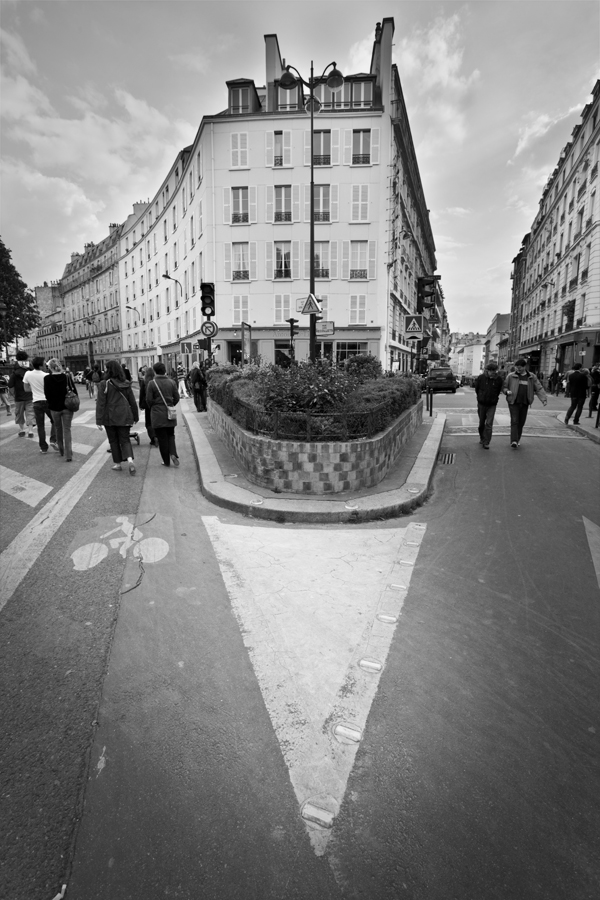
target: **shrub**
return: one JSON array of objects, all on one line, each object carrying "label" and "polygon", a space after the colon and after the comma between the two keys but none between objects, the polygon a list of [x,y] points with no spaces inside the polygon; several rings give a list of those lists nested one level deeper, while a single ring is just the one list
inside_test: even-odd
[{"label": "shrub", "polygon": [[344,363],[344,369],[351,377],[355,377],[359,382],[363,382],[383,377],[383,371],[380,361],[375,357],[370,354],[358,354],[347,358]]}]

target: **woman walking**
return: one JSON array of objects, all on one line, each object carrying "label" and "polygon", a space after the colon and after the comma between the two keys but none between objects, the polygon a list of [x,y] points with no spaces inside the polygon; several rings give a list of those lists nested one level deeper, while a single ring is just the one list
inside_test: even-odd
[{"label": "woman walking", "polygon": [[98,395],[96,403],[96,423],[99,429],[105,427],[113,459],[113,470],[121,472],[124,459],[128,461],[130,474],[134,475],[136,470],[134,463],[133,450],[130,438],[130,427],[139,420],[138,407],[130,383],[126,378],[120,363],[116,360],[109,360],[106,365],[106,377],[98,386]]},{"label": "woman walking", "polygon": [[169,418],[169,409],[173,409],[179,403],[180,397],[177,385],[170,378],[166,377],[166,369],[164,363],[154,363],[155,378],[146,385],[146,401],[151,411],[151,421],[158,443],[162,459],[162,465],[169,466],[171,461],[176,468],[180,465],[175,442],[175,433],[176,419]]},{"label": "woman walking", "polygon": [[49,374],[43,379],[43,389],[53,422],[56,433],[56,440],[61,456],[66,456],[66,462],[72,462],[72,447],[71,424],[74,412],[65,408],[65,398],[68,390],[72,390],[77,394],[76,386],[70,374],[64,372],[58,359],[54,358],[48,361]]},{"label": "woman walking", "polygon": [[142,366],[139,370],[138,376],[139,392],[139,408],[144,411],[145,426],[150,442],[150,446],[158,446],[158,442],[151,422],[151,411],[146,401],[146,392],[148,383],[154,378],[154,369],[150,366]]}]

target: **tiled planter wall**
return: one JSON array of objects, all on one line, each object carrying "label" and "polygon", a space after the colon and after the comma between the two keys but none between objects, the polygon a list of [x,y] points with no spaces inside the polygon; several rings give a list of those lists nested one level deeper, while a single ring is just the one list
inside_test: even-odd
[{"label": "tiled planter wall", "polygon": [[304,494],[334,494],[375,485],[383,479],[399,455],[403,446],[412,436],[422,422],[423,414],[423,401],[406,411],[385,431],[373,438],[347,442],[326,442],[312,443],[275,440],[245,431],[216,404],[208,399],[208,416],[212,427],[227,445],[252,482],[276,491]]}]

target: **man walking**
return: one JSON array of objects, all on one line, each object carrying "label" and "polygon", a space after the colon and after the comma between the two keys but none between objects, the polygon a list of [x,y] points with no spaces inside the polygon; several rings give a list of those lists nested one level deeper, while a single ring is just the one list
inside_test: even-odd
[{"label": "man walking", "polygon": [[598,404],[600,393],[600,366],[595,365],[592,369],[590,375],[592,381],[592,385],[590,393],[589,414],[587,416],[591,418],[593,413],[598,410]]},{"label": "man walking", "polygon": [[19,430],[18,433],[21,438],[26,434],[25,427],[27,426],[28,438],[34,438],[33,428],[34,420],[32,394],[29,385],[24,386],[23,381],[25,373],[29,369],[28,354],[22,350],[16,352],[16,360],[14,369],[9,379],[9,389],[12,389],[15,402],[15,421]]},{"label": "man walking", "polygon": [[529,408],[532,404],[536,394],[545,407],[547,403],[547,396],[541,384],[535,375],[527,371],[525,359],[520,358],[515,363],[515,371],[510,373],[507,377],[504,386],[504,391],[507,397],[511,423],[511,446],[514,450],[519,447],[524,425],[526,421]]},{"label": "man walking", "polygon": [[33,404],[33,411],[37,428],[40,452],[48,453],[48,444],[46,440],[45,417],[47,416],[51,423],[50,434],[50,444],[57,452],[59,449],[56,440],[55,424],[51,414],[44,390],[44,383],[47,373],[43,371],[44,357],[36,356],[32,361],[33,369],[24,373],[23,384],[28,384],[32,392]]},{"label": "man walking", "polygon": [[582,363],[575,363],[573,369],[568,378],[569,386],[569,395],[571,399],[571,404],[565,416],[565,425],[568,425],[570,419],[574,412],[573,425],[578,424],[588,391],[589,384],[587,375],[581,371],[582,367]]},{"label": "man walking", "polygon": [[190,377],[190,383],[192,388],[195,407],[198,412],[206,411],[207,383],[206,377],[202,363],[193,363],[192,370]]},{"label": "man walking", "polygon": [[474,387],[476,392],[478,409],[480,443],[484,449],[488,449],[491,441],[493,425],[498,399],[503,387],[503,379],[498,373],[498,364],[494,361],[490,361],[482,374],[475,379]]}]

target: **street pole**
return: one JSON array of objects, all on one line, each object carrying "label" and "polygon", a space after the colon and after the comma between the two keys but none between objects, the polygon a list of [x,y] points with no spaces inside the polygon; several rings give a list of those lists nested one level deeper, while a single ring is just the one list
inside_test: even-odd
[{"label": "street pole", "polygon": [[[314,244],[314,63],[311,59],[310,92],[309,96],[310,108],[310,285],[309,292],[314,295],[315,287]],[[310,361],[314,363],[316,360],[316,313],[311,313],[309,317],[309,355]]]}]

